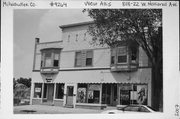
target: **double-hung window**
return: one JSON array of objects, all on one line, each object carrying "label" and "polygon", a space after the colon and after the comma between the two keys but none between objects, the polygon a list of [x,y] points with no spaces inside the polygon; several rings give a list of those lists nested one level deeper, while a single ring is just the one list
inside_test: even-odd
[{"label": "double-hung window", "polygon": [[75,54],[75,67],[79,67],[92,66],[93,60],[93,51],[92,50],[88,50],[86,51],[77,51]]},{"label": "double-hung window", "polygon": [[53,64],[54,67],[58,67],[59,65],[59,53],[54,53],[54,57]]},{"label": "double-hung window", "polygon": [[123,47],[118,47],[117,50],[117,63],[127,63],[127,47],[125,46],[121,46]]},{"label": "double-hung window", "polygon": [[44,67],[51,67],[51,58],[52,60],[51,56],[51,52],[46,52],[45,55],[45,62]]}]

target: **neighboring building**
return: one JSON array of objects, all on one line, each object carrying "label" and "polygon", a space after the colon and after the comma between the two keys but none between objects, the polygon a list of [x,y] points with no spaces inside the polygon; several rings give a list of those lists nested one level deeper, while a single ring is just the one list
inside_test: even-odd
[{"label": "neighboring building", "polygon": [[151,69],[149,65],[148,58],[142,48],[135,44],[130,46],[125,45],[119,46],[121,47],[111,49],[107,46],[97,46],[90,43],[92,38],[87,32],[88,25],[92,24],[92,22],[86,22],[82,23],[72,24],[60,26],[62,30],[62,41],[48,42],[40,43],[38,38],[36,39],[35,46],[34,61],[32,77],[31,104],[48,104],[61,106],[80,107],[86,106],[87,107],[102,107],[106,104],[107,105],[115,106],[118,104],[122,105],[133,104],[142,104],[151,105]]}]

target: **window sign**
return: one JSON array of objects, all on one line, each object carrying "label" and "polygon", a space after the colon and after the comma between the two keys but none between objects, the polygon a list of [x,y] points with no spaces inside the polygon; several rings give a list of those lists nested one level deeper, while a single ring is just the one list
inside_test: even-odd
[{"label": "window sign", "polygon": [[41,92],[41,88],[35,88],[35,92]]},{"label": "window sign", "polygon": [[88,99],[93,99],[93,91],[88,91]]},{"label": "window sign", "polygon": [[34,86],[35,84],[34,89],[34,98],[41,98],[41,94],[42,90],[41,91],[42,85],[42,83],[35,83]]},{"label": "window sign", "polygon": [[77,99],[78,97],[77,102],[80,103],[85,103],[86,102],[85,98],[86,100],[86,88],[78,88],[78,95]]},{"label": "window sign", "polygon": [[147,85],[137,85],[137,100],[138,104],[142,104],[146,105],[147,103]]}]

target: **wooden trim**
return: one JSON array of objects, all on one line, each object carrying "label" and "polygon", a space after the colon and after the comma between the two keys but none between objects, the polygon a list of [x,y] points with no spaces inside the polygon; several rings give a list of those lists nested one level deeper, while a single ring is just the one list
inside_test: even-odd
[{"label": "wooden trim", "polygon": [[50,42],[46,42],[38,43],[38,45],[44,44],[55,43],[59,43],[64,41],[52,41]]},{"label": "wooden trim", "polygon": [[97,50],[109,49],[110,51],[110,48],[108,47],[101,47],[103,48],[99,48],[87,49],[75,50],[67,50],[63,51],[62,49],[61,53],[68,52],[76,52],[84,50],[94,50],[92,51]]},{"label": "wooden trim", "polygon": [[59,28],[63,29],[64,28],[73,27],[78,26],[89,25],[94,23],[94,21],[89,21],[85,22],[75,23],[64,25],[59,26]]}]

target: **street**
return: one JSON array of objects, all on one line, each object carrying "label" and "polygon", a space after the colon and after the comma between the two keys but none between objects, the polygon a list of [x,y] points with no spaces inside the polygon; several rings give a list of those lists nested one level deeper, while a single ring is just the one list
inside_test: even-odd
[{"label": "street", "polygon": [[111,109],[115,109],[117,107],[108,107],[103,110],[96,109],[92,109],[76,108],[69,108],[56,106],[40,105],[23,105],[21,106],[14,106],[14,114],[96,114],[100,113],[105,110]]}]

